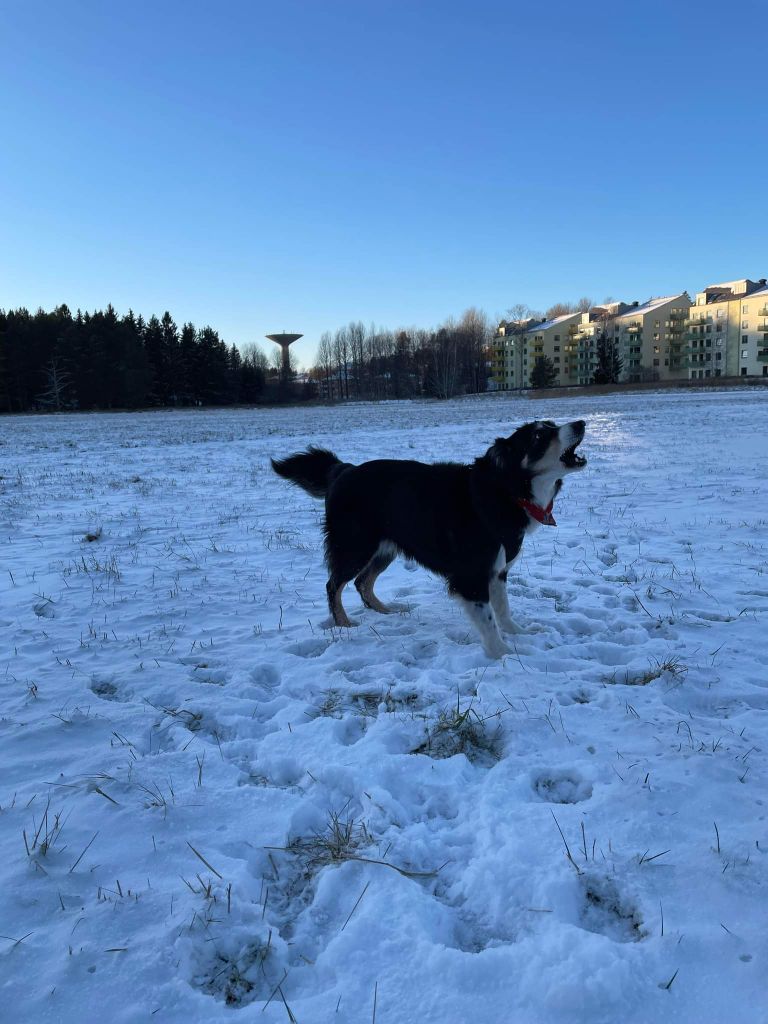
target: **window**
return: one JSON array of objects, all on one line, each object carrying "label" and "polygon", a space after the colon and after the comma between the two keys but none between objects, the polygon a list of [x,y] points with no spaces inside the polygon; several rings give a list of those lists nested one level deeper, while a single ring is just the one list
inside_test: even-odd
[{"label": "window", "polygon": [[560,362],[560,356],[555,356],[553,360],[554,363],[557,364]]},{"label": "window", "polygon": [[746,359],[748,356],[748,352],[746,349],[742,349],[741,356],[742,359]]},{"label": "window", "polygon": [[660,360],[657,358],[656,357],[653,361],[653,365],[655,366],[659,366],[660,364]]},{"label": "window", "polygon": [[720,361],[721,359],[722,361],[722,354],[721,352],[717,352],[716,355],[716,360]]},{"label": "window", "polygon": [[[554,352],[560,352],[560,347],[559,345],[555,345],[553,348]],[[560,340],[559,339],[556,335],[556,340]]]},{"label": "window", "polygon": [[554,341],[558,342],[560,341],[560,337],[559,335],[555,335],[554,337]]},{"label": "window", "polygon": [[749,325],[747,320],[742,320],[742,329],[747,329]]},{"label": "window", "polygon": [[742,367],[741,370],[741,374],[742,376],[746,376],[747,374],[747,369],[746,367]]},{"label": "window", "polygon": [[723,344],[723,339],[721,338],[717,338],[716,343],[718,347],[721,347]]},{"label": "window", "polygon": [[746,304],[745,303],[742,307],[742,313],[746,314],[747,312],[748,314],[748,305]]},{"label": "window", "polygon": [[748,335],[742,335],[742,344],[744,345],[748,344]]}]

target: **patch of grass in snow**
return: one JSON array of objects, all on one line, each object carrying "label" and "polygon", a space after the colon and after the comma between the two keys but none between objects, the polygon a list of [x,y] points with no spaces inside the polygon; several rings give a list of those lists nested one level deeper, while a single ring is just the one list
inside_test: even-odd
[{"label": "patch of grass in snow", "polygon": [[407,693],[401,696],[393,695],[391,690],[359,691],[345,695],[339,689],[331,688],[322,692],[320,702],[305,713],[310,719],[322,717],[342,718],[345,711],[349,711],[363,718],[376,718],[383,707],[386,713],[391,714],[401,710],[406,711],[414,711],[420,697],[415,693]]},{"label": "patch of grass in snow", "polygon": [[311,719],[315,719],[321,717],[328,717],[340,719],[343,714],[344,699],[342,693],[337,689],[331,688],[322,692],[322,698],[320,702],[310,710],[305,712],[306,716]]},{"label": "patch of grass in snow", "polygon": [[501,755],[501,729],[498,722],[494,728],[489,728],[486,719],[480,717],[471,705],[462,712],[458,700],[455,707],[441,711],[434,725],[427,730],[427,736],[423,743],[412,752],[416,754],[424,754],[437,759],[445,759],[463,753],[471,762],[486,759],[498,760]]},{"label": "patch of grass in snow", "polygon": [[638,672],[634,672],[629,669],[622,671],[616,670],[612,674],[603,677],[603,682],[612,685],[644,686],[658,679],[666,677],[668,681],[680,684],[689,670],[683,665],[679,656],[671,656],[662,660],[656,659],[651,659],[648,669]]},{"label": "patch of grass in snow", "polygon": [[357,851],[362,847],[370,845],[373,840],[368,832],[364,822],[342,817],[342,813],[330,812],[326,824],[322,829],[313,831],[309,835],[296,837],[284,848],[284,852],[291,854],[302,867],[302,874],[306,877],[310,877],[326,866],[332,864],[339,864],[356,857]]},{"label": "patch of grass in snow", "polygon": [[51,808],[51,801],[49,796],[39,822],[33,814],[32,827],[28,834],[25,828],[22,833],[27,856],[36,861],[39,857],[46,858],[60,838],[66,819],[62,820],[62,811],[54,812]]}]

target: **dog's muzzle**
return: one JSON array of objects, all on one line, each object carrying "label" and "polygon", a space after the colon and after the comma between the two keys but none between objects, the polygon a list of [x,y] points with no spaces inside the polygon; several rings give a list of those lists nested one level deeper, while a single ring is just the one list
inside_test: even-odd
[{"label": "dog's muzzle", "polygon": [[568,469],[580,469],[587,465],[587,459],[577,454],[576,449],[584,438],[586,425],[584,421],[575,421],[567,425],[573,440],[564,450],[561,454],[560,459],[561,463]]}]

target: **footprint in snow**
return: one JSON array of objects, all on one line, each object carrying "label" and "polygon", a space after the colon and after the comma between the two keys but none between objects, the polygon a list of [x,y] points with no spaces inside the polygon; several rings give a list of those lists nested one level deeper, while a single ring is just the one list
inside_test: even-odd
[{"label": "footprint in snow", "polygon": [[125,696],[121,695],[117,685],[109,680],[101,680],[93,679],[89,685],[89,689],[97,696],[104,700],[111,701],[121,701],[129,699]]},{"label": "footprint in snow", "polygon": [[590,799],[592,795],[592,783],[586,779],[578,771],[552,770],[538,776],[532,780],[532,788],[539,797],[546,802],[562,804],[573,804]]},{"label": "footprint in snow", "polygon": [[584,901],[579,921],[579,926],[590,932],[603,935],[615,942],[624,943],[638,942],[645,938],[647,933],[643,928],[643,917],[635,905],[620,894],[614,881],[603,876],[593,875],[585,875],[582,880]]},{"label": "footprint in snow", "polygon": [[272,663],[264,663],[255,666],[251,672],[251,680],[254,685],[268,692],[275,690],[280,685],[281,679],[280,673]]},{"label": "footprint in snow", "polygon": [[212,685],[225,686],[229,681],[229,677],[227,671],[222,667],[203,661],[194,664],[190,674],[191,679],[196,682]]},{"label": "footprint in snow", "polygon": [[316,658],[321,656],[327,650],[330,645],[329,641],[325,639],[308,638],[291,644],[285,648],[286,653],[299,657],[306,658]]}]

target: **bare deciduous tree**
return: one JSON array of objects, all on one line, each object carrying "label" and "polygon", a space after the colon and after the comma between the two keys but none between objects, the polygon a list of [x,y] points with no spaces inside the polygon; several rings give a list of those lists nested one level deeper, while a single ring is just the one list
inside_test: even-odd
[{"label": "bare deciduous tree", "polygon": [[38,396],[37,401],[42,406],[55,409],[59,411],[71,405],[71,401],[68,397],[72,387],[72,376],[64,369],[60,360],[54,356],[45,367],[46,379],[46,389]]}]

